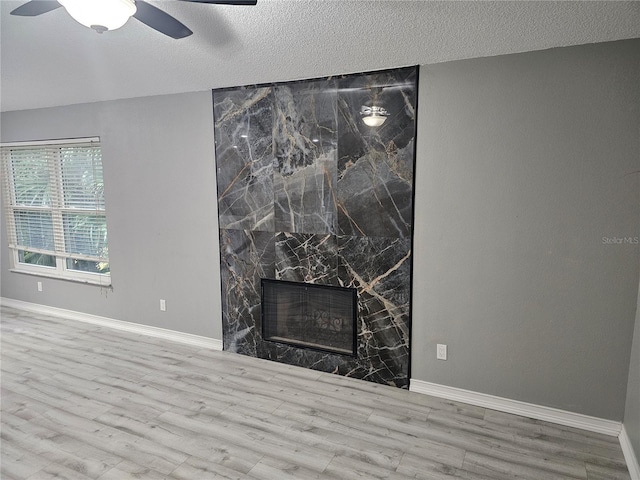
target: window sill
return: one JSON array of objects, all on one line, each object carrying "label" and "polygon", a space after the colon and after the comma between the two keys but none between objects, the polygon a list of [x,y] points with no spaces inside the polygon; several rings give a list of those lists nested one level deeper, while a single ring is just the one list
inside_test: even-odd
[{"label": "window sill", "polygon": [[110,277],[104,277],[96,279],[68,277],[46,272],[36,272],[10,268],[10,272],[38,277],[66,281],[76,283],[105,287],[113,290]]}]

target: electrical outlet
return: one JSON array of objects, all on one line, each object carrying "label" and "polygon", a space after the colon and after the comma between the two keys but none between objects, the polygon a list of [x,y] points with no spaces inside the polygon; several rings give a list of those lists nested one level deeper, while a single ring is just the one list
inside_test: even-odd
[{"label": "electrical outlet", "polygon": [[166,311],[166,303],[165,299],[160,299],[160,310],[162,311]]},{"label": "electrical outlet", "polygon": [[443,344],[437,344],[437,359],[440,360],[447,360],[447,345]]},{"label": "electrical outlet", "polygon": [[42,282],[40,281],[38,281],[37,284],[37,288],[38,292],[42,292],[43,290]]}]

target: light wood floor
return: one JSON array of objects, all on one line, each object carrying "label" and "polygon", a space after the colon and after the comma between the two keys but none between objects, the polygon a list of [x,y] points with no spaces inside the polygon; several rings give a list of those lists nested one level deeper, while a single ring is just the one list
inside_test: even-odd
[{"label": "light wood floor", "polygon": [[1,471],[3,480],[68,479],[124,480],[129,479],[319,479],[534,479],[629,479],[618,439],[370,383],[223,352],[210,351],[68,320],[27,313],[2,307],[2,319],[2,419]]}]

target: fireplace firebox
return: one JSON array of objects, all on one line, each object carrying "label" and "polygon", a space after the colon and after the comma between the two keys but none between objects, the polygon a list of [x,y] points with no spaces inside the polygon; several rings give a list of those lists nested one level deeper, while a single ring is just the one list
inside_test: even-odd
[{"label": "fireplace firebox", "polygon": [[262,335],[264,340],[288,344],[296,347],[313,349],[351,356],[356,356],[357,296],[357,289],[269,279],[262,279]]}]

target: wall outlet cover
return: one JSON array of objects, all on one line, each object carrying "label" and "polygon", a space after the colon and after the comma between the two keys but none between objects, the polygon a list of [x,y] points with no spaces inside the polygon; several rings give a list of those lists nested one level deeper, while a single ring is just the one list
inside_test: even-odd
[{"label": "wall outlet cover", "polygon": [[447,360],[447,345],[443,344],[437,344],[437,359],[440,360]]}]

